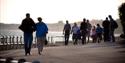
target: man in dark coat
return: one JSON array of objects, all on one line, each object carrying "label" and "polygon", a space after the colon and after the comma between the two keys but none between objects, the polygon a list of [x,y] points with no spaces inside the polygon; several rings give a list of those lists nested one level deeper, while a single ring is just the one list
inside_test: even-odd
[{"label": "man in dark coat", "polygon": [[32,18],[30,18],[30,14],[28,12],[26,15],[26,18],[22,20],[22,22],[20,26],[19,25],[19,29],[23,31],[24,33],[24,43],[25,51],[25,55],[29,54],[30,56],[31,47],[33,39],[33,33],[35,30],[35,24]]}]

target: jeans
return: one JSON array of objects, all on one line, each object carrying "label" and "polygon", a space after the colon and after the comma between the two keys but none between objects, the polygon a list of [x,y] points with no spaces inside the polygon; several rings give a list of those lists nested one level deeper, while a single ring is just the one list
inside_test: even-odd
[{"label": "jeans", "polygon": [[69,34],[65,34],[65,45],[68,45],[69,39]]},{"label": "jeans", "polygon": [[24,32],[24,42],[25,52],[26,56],[28,52],[30,54],[32,42],[33,41],[33,37],[32,33],[28,33]]}]

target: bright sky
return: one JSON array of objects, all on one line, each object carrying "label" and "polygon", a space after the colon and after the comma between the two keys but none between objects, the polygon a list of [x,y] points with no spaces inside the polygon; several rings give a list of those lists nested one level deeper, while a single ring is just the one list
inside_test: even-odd
[{"label": "bright sky", "polygon": [[30,13],[31,15],[31,19],[32,17],[34,21],[37,22],[37,17],[42,17],[44,22],[49,23],[55,23],[61,20],[65,22],[65,20],[69,20],[70,24],[72,22],[78,21],[80,21],[84,18],[91,19],[89,20],[94,19],[105,19],[106,16],[110,14],[111,15],[116,19],[118,18],[118,10],[117,10],[119,5],[123,2],[125,2],[125,0],[0,0],[0,23],[21,23],[24,18],[26,13]]}]

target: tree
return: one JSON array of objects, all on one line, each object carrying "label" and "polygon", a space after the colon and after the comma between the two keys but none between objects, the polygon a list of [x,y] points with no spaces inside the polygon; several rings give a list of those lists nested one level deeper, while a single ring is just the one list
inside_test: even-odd
[{"label": "tree", "polygon": [[119,14],[119,15],[123,29],[124,37],[125,35],[125,3],[122,3],[120,7],[118,8]]}]

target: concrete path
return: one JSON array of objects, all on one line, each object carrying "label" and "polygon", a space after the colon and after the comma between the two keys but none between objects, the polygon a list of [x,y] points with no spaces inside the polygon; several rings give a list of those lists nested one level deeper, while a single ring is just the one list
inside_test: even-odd
[{"label": "concrete path", "polygon": [[42,53],[42,55],[39,55],[37,51],[37,48],[33,48],[31,52],[31,55],[29,56],[30,55],[26,56],[24,54],[24,49],[13,50],[5,51],[0,51],[0,56],[7,57],[12,57],[18,60],[18,59],[25,58],[26,60],[31,62],[35,60],[39,60],[42,63],[125,63],[125,47],[122,46],[118,44],[114,43],[88,43],[90,44],[82,45],[71,45],[71,44],[67,46],[61,46],[49,47],[45,47]]}]

